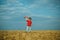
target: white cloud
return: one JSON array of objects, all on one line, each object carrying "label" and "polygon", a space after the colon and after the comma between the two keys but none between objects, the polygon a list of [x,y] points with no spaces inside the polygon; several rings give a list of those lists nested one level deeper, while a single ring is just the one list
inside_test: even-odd
[{"label": "white cloud", "polygon": [[55,7],[58,7],[56,8],[60,7],[60,5]]},{"label": "white cloud", "polygon": [[14,2],[17,0],[8,0],[6,1]]},{"label": "white cloud", "polygon": [[54,18],[51,16],[45,16],[48,18]]},{"label": "white cloud", "polygon": [[10,5],[12,3],[16,3],[16,7],[7,7],[7,6],[2,9],[7,9],[9,15],[13,15],[11,14],[19,16],[20,15],[23,13],[27,13],[31,15],[29,16],[41,17],[48,18],[52,18],[52,16],[48,16],[42,15],[38,14],[40,15],[37,15],[31,12],[32,11],[28,8],[38,8],[41,2],[43,1],[43,3],[45,3],[49,1],[47,0],[36,0],[33,4],[29,5],[31,6],[23,7],[20,6],[25,4],[18,2],[20,1],[14,0],[8,0],[7,2],[9,3],[6,3]]},{"label": "white cloud", "polygon": [[48,3],[48,0],[38,0],[35,2],[39,3],[43,3],[41,4]]},{"label": "white cloud", "polygon": [[11,19],[13,17],[9,16],[2,16],[2,19]]},{"label": "white cloud", "polygon": [[35,14],[31,14],[31,16],[39,17],[46,18],[54,18],[52,16],[48,16],[42,15],[38,14],[40,15]]},{"label": "white cloud", "polygon": [[43,2],[44,3],[48,3],[48,0],[42,0]]},{"label": "white cloud", "polygon": [[7,5],[12,5],[12,4],[16,6],[21,6],[25,5],[21,2],[17,0],[7,0]]},{"label": "white cloud", "polygon": [[13,11],[8,14],[11,15],[15,14],[15,11]]},{"label": "white cloud", "polygon": [[28,9],[22,9],[21,12],[24,13],[30,13],[30,10]]},{"label": "white cloud", "polygon": [[39,5],[33,4],[28,7],[29,8],[37,8],[38,6]]},{"label": "white cloud", "polygon": [[33,4],[32,4],[27,8],[40,8],[40,5],[41,7],[44,3],[44,5],[47,4],[48,4],[48,0],[35,0]]},{"label": "white cloud", "polygon": [[22,13],[27,13],[29,9],[28,9],[25,7],[5,7],[0,9],[8,11],[7,12],[7,14],[11,14],[9,15],[16,14],[17,12],[17,15],[19,11],[20,15]]}]

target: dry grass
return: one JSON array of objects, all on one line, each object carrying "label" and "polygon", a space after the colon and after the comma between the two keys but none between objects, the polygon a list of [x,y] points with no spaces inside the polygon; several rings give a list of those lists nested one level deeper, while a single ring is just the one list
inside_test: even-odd
[{"label": "dry grass", "polygon": [[28,32],[22,31],[17,31],[19,30],[15,31],[12,30],[8,31],[1,31],[0,29],[0,40],[60,40],[60,30],[56,30],[58,31],[54,30],[56,31],[50,30],[51,31],[47,30],[43,31],[44,30],[37,31],[39,30],[35,31]]}]

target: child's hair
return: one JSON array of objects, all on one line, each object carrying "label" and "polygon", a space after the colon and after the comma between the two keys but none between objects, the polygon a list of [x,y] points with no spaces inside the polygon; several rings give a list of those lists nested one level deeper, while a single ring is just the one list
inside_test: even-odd
[{"label": "child's hair", "polygon": [[32,20],[32,18],[30,16],[28,19]]}]

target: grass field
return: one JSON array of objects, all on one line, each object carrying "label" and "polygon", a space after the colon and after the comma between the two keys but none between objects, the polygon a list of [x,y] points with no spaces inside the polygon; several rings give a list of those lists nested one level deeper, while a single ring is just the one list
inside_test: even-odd
[{"label": "grass field", "polygon": [[60,40],[60,30],[54,30],[56,31],[52,30],[40,30],[39,32],[39,30],[28,32],[16,30],[12,30],[6,31],[7,30],[4,31],[0,30],[0,40]]}]

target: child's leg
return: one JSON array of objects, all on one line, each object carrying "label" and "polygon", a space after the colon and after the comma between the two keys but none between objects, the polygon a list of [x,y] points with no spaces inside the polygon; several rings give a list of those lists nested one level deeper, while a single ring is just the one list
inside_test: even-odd
[{"label": "child's leg", "polygon": [[27,31],[29,31],[29,27],[27,25],[26,30]]},{"label": "child's leg", "polygon": [[29,27],[29,33],[31,31],[31,27]]}]

